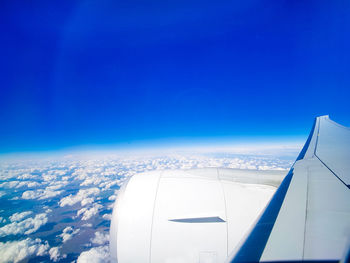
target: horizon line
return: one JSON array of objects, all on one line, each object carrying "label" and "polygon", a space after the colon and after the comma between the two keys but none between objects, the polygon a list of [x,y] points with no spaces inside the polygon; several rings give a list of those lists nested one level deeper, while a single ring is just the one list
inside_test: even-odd
[{"label": "horizon line", "polygon": [[149,154],[169,154],[169,152],[189,152],[206,153],[211,152],[216,153],[221,152],[244,153],[246,154],[254,152],[268,152],[272,150],[300,150],[305,141],[298,136],[285,138],[282,140],[280,136],[277,140],[274,135],[274,139],[266,140],[266,137],[258,137],[248,140],[226,140],[222,137],[214,138],[208,138],[205,140],[198,138],[185,139],[167,140],[162,139],[152,140],[143,140],[128,142],[109,144],[88,144],[49,149],[0,152],[0,159],[35,158],[39,158],[51,156],[63,157],[67,155],[85,156],[90,155],[123,155],[138,154],[142,155]]}]

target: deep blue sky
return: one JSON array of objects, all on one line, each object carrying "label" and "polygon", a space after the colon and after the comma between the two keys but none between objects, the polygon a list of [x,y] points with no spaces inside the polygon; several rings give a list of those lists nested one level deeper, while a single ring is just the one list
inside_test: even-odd
[{"label": "deep blue sky", "polygon": [[79,145],[131,143],[141,140],[192,138],[200,139],[226,137],[251,139],[280,137],[286,139],[294,137],[306,138],[315,116],[329,114],[334,120],[350,126],[350,15],[350,1],[278,1],[274,0],[216,1],[199,0],[147,1],[122,0],[118,1],[11,1],[0,2],[0,28],[1,32],[0,51],[0,152],[50,150]]}]

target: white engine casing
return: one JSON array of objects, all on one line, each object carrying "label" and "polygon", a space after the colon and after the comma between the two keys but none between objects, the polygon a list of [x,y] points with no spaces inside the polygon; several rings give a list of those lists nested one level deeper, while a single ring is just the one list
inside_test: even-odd
[{"label": "white engine casing", "polygon": [[155,171],[136,175],[132,177],[124,184],[119,192],[113,211],[110,234],[110,251],[113,262],[125,263],[130,262],[167,262],[171,263],[190,262],[224,262],[227,257],[247,233],[272,196],[284,176],[284,172],[208,168],[184,171],[180,170]]}]

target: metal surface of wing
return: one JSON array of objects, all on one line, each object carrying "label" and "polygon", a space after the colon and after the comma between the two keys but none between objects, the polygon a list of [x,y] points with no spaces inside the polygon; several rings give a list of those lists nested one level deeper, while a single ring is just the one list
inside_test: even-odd
[{"label": "metal surface of wing", "polygon": [[229,256],[229,262],[311,261],[325,260],[330,261],[337,261],[343,258],[349,250],[350,224],[350,129],[333,122],[327,115],[316,118],[309,137],[296,161],[248,236],[244,240],[241,246]]}]

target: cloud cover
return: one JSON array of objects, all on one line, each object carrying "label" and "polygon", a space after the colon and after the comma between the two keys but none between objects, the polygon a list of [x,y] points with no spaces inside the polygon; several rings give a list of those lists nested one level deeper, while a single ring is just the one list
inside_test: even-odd
[{"label": "cloud cover", "polygon": [[48,220],[47,215],[44,213],[40,214],[38,214],[33,218],[28,218],[22,221],[18,222],[15,221],[0,228],[0,237],[3,237],[9,235],[25,234],[27,235],[36,232],[41,226],[46,224]]},{"label": "cloud cover", "polygon": [[[21,242],[29,236],[31,241],[26,241],[29,246],[41,244],[33,241],[37,236],[42,240],[47,240],[54,247],[46,249],[46,260],[55,262],[66,256],[60,252],[73,245],[77,248],[74,256],[67,254],[68,258],[76,259],[80,253],[79,261],[82,262],[91,259],[87,262],[103,262],[108,261],[108,233],[113,204],[117,197],[119,188],[125,180],[137,173],[158,170],[200,168],[207,167],[246,168],[262,170],[267,169],[279,170],[288,168],[293,160],[268,156],[256,155],[252,156],[223,153],[216,155],[209,153],[200,154],[196,153],[185,154],[179,153],[152,155],[116,156],[85,158],[71,156],[64,159],[46,160],[38,162],[26,162],[14,161],[10,163],[0,161],[0,183],[3,187],[0,198],[4,199],[8,202],[13,202],[16,207],[15,213],[8,214],[6,210],[0,210],[0,237],[12,242]],[[55,224],[54,229],[50,231],[45,228],[45,232],[38,232],[40,227],[49,223]],[[26,253],[32,257],[40,254],[36,250],[32,253]],[[41,241],[42,245],[46,245],[45,241]],[[12,241],[15,237],[18,241]],[[56,240],[53,244],[52,238]]]},{"label": "cloud cover", "polygon": [[42,256],[48,253],[49,246],[47,242],[43,242],[38,238],[34,240],[29,238],[23,240],[19,241],[5,242],[6,243],[0,242],[0,263],[7,263],[12,262],[16,263],[33,256]]},{"label": "cloud cover", "polygon": [[100,247],[95,247],[90,249],[90,250],[82,252],[78,258],[77,261],[77,263],[105,263],[110,262],[110,259],[109,250],[108,246],[98,246]]}]

